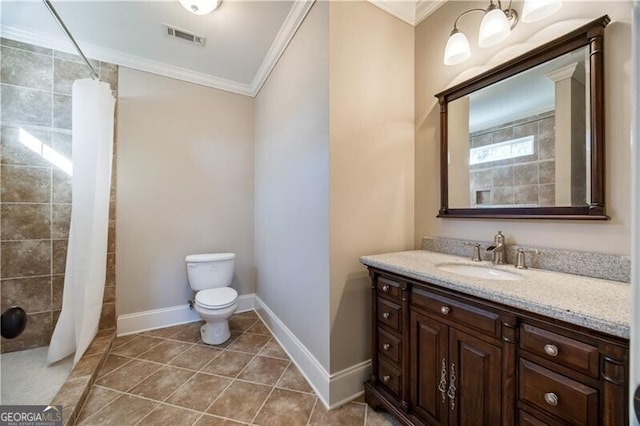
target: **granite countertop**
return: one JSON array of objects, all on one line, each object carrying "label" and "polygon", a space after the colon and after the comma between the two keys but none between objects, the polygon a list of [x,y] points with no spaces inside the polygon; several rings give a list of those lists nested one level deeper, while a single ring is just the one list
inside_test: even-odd
[{"label": "granite countertop", "polygon": [[[467,258],[422,250],[416,250],[360,257],[361,263],[418,280],[423,280],[439,286],[533,312],[589,328],[623,338],[629,338],[630,333],[631,303],[631,288],[629,284],[619,282],[536,269],[518,270],[512,265],[494,265],[488,261],[474,262]],[[455,263],[491,267],[522,275],[523,280],[499,281],[465,276],[441,270],[435,266],[441,263]]]}]

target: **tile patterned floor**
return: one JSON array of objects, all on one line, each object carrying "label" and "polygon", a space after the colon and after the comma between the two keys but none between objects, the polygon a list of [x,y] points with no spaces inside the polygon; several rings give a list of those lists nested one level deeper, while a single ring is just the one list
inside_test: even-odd
[{"label": "tile patterned floor", "polygon": [[398,425],[396,421],[384,413],[374,411],[359,399],[329,413],[300,373],[256,314],[252,311],[234,315],[230,320],[231,338],[220,346],[205,345],[200,338],[200,322],[156,330],[117,338],[78,417],[78,425],[149,425],[153,426],[166,425],[270,425],[280,426],[313,425],[375,426]]}]

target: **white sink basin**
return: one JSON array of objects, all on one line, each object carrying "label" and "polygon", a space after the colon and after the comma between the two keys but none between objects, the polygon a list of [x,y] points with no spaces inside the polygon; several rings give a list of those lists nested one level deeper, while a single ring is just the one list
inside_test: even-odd
[{"label": "white sink basin", "polygon": [[442,263],[435,266],[438,268],[438,269],[460,275],[471,277],[504,281],[512,281],[521,280],[524,278],[519,274],[483,266],[454,263]]}]

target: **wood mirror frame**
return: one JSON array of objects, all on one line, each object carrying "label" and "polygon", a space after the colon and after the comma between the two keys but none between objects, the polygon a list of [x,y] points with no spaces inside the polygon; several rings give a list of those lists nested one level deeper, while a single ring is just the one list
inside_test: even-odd
[{"label": "wood mirror frame", "polygon": [[[462,83],[448,89],[436,95],[440,105],[440,137],[441,207],[437,216],[443,218],[484,218],[507,219],[541,219],[604,220],[609,219],[605,212],[605,148],[604,97],[604,29],[611,19],[605,15],[567,34]],[[480,208],[448,208],[448,103],[485,87],[503,80],[584,46],[589,46],[590,88],[590,159],[591,163],[590,178],[590,200],[583,206],[515,207]]]}]

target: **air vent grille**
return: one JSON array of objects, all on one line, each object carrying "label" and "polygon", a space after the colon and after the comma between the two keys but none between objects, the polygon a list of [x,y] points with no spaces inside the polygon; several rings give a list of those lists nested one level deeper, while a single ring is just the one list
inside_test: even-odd
[{"label": "air vent grille", "polygon": [[206,41],[206,37],[195,34],[180,28],[175,27],[164,23],[165,34],[170,37],[186,41],[199,46],[204,46]]}]

